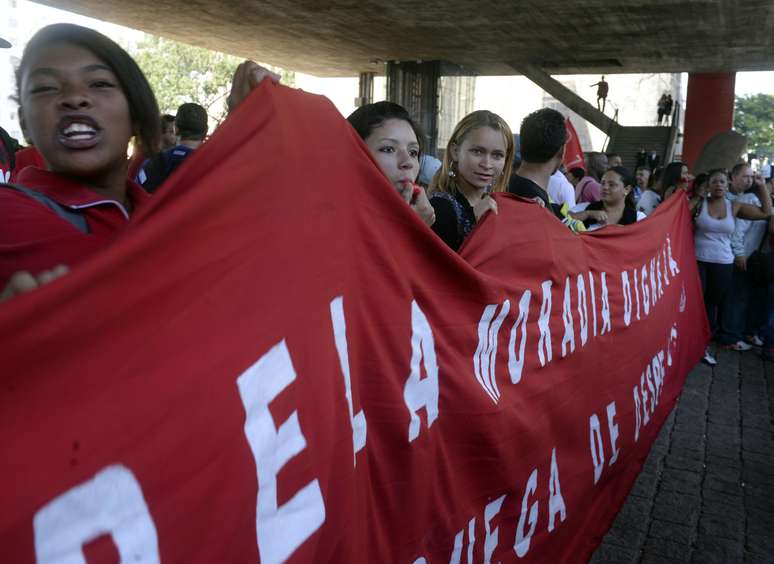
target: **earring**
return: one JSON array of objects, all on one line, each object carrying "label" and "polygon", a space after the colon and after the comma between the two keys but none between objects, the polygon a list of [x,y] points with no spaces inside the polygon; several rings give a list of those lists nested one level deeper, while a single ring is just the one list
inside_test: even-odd
[{"label": "earring", "polygon": [[456,163],[457,162],[453,161],[450,166],[448,173],[448,175],[451,179],[452,178],[456,176],[455,170],[454,172],[454,166]]}]

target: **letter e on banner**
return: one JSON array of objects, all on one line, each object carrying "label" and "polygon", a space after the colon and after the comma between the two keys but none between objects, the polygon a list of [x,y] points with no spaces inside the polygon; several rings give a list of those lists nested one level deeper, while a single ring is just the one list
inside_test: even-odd
[{"label": "letter e on banner", "polygon": [[[410,373],[404,387],[404,401],[409,410],[410,418],[408,437],[409,443],[419,437],[421,421],[417,413],[424,406],[427,416],[427,424],[429,429],[438,416],[438,403],[439,395],[438,368],[433,336],[428,320],[415,301],[412,301],[412,335],[411,340],[412,354],[410,364]],[[421,378],[421,363],[425,366],[426,378]]]},{"label": "letter e on banner", "polygon": [[295,410],[277,429],[268,405],[288,386],[295,380],[296,374],[284,339],[237,378],[237,384],[246,414],[244,431],[256,464],[258,483],[256,510],[257,543],[262,564],[283,563],[308,538],[321,526],[325,519],[325,508],[318,480],[314,479],[294,494],[290,500],[279,507],[277,499],[277,475],[287,462],[306,448],[306,441],[299,424],[298,414]]},{"label": "letter e on banner", "polygon": [[491,529],[491,522],[500,510],[506,496],[507,495],[503,495],[486,505],[484,513],[485,536],[484,549],[484,564],[491,564],[491,558],[498,544],[499,530],[497,527]]},{"label": "letter e on banner", "polygon": [[131,471],[123,465],[113,465],[103,469],[90,480],[74,487],[43,506],[34,516],[33,522],[36,559],[39,564],[87,564],[81,546],[104,534],[111,535],[119,554],[120,561],[142,564],[158,564],[160,560],[157,533],[139,484]]},{"label": "letter e on banner", "polygon": [[638,441],[639,435],[640,430],[642,422],[641,411],[641,403],[639,393],[639,388],[636,384],[633,388],[633,399],[635,406],[635,429],[634,442]]},{"label": "letter e on banner", "polygon": [[605,464],[604,448],[601,434],[599,418],[596,414],[592,414],[589,423],[589,429],[590,447],[594,469],[594,484],[596,484],[601,476]]},{"label": "letter e on banner", "polygon": [[607,413],[608,427],[610,437],[611,449],[612,453],[607,466],[612,466],[617,461],[620,451],[616,445],[619,434],[619,429],[614,420],[616,413],[616,405],[614,400],[606,408]]}]

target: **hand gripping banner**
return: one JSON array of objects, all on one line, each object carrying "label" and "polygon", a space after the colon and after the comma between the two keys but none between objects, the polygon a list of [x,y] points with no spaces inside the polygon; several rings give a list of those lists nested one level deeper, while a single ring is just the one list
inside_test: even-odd
[{"label": "hand gripping banner", "polygon": [[0,511],[0,553],[4,562],[182,562],[186,563],[239,562],[573,562],[587,559],[614,518],[706,341],[707,331],[686,204],[675,197],[638,225],[576,236],[536,204],[498,195],[500,214],[486,216],[456,256],[409,210],[381,174],[357,136],[326,99],[268,84],[262,85],[156,195],[111,248],[58,281],[0,306],[0,479],[5,486]]}]

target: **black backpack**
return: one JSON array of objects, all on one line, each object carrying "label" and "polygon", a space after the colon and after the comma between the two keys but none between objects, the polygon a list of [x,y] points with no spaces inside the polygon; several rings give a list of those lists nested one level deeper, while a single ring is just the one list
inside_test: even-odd
[{"label": "black backpack", "polygon": [[15,153],[20,147],[17,141],[11,137],[1,126],[0,128],[0,166],[9,172],[13,170],[15,166]]}]

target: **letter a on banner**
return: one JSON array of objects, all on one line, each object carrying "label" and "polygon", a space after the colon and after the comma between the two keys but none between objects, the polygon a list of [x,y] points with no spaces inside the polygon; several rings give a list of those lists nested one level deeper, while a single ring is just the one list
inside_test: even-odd
[{"label": "letter a on banner", "polygon": [[[345,395],[348,405],[350,421],[352,426],[354,455],[365,447],[367,433],[367,424],[364,412],[361,410],[354,415],[347,341],[346,336],[346,322],[343,307],[343,297],[339,296],[330,302],[331,317],[335,341],[345,385]],[[353,456],[353,462],[356,467],[356,456]]]},{"label": "letter a on banner", "polygon": [[[410,373],[404,388],[404,401],[409,410],[410,416],[408,435],[409,443],[419,437],[420,429],[420,419],[417,413],[424,406],[427,416],[427,424],[429,429],[438,416],[438,404],[439,394],[438,371],[433,335],[428,320],[416,302],[412,300],[412,335],[411,340],[412,354],[410,364]],[[421,378],[421,362],[425,365],[426,378]]]},{"label": "letter a on banner", "polygon": [[74,487],[42,507],[34,516],[33,523],[36,559],[39,564],[87,564],[81,546],[104,534],[111,535],[119,554],[120,561],[142,564],[158,564],[160,560],[156,530],[139,484],[131,470],[121,465],[113,465],[103,469],[90,480]]},{"label": "letter a on banner", "polygon": [[246,414],[244,431],[256,463],[258,483],[258,492],[256,506],[256,525],[258,549],[262,564],[283,562],[310,536],[325,522],[325,508],[318,480],[314,479],[299,490],[280,507],[277,498],[277,476],[287,462],[306,449],[306,441],[299,424],[298,414],[295,410],[277,429],[268,405],[296,379],[296,374],[284,339],[263,356],[237,379],[237,384]]}]

